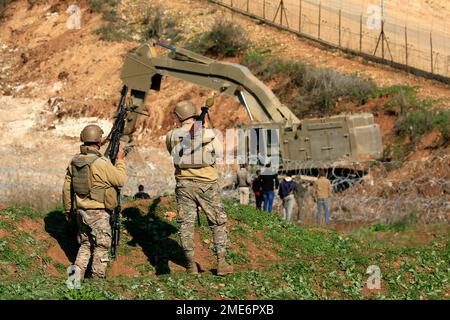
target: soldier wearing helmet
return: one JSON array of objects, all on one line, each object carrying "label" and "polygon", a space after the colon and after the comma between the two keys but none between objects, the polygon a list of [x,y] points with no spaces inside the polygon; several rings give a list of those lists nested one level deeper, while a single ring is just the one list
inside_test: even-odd
[{"label": "soldier wearing helmet", "polygon": [[106,277],[106,270],[109,259],[108,252],[111,242],[110,212],[116,207],[116,188],[123,186],[127,178],[123,151],[120,147],[115,167],[106,157],[99,152],[101,144],[103,131],[98,125],[88,125],[81,131],[80,138],[83,143],[80,147],[80,153],[74,156],[67,168],[63,190],[63,205],[68,219],[76,219],[78,227],[78,239],[81,244],[74,264],[80,268],[81,276],[84,276],[88,263],[92,258],[92,276],[102,278]]},{"label": "soldier wearing helmet", "polygon": [[225,256],[227,244],[227,236],[226,225],[227,219],[221,199],[217,171],[215,167],[216,153],[220,147],[212,129],[201,128],[192,136],[191,129],[195,123],[196,114],[196,107],[189,101],[182,101],[175,106],[174,113],[181,126],[170,131],[166,137],[166,145],[174,160],[176,184],[177,214],[177,219],[180,224],[179,236],[187,261],[187,273],[197,274],[198,270],[194,255],[195,248],[194,239],[195,218],[197,214],[197,208],[201,207],[206,214],[212,233],[217,256],[217,275],[225,275],[232,272],[231,266],[225,261]]}]

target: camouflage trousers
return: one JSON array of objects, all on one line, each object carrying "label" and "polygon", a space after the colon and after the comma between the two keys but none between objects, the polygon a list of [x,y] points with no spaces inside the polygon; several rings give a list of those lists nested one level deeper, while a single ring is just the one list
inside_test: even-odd
[{"label": "camouflage trousers", "polygon": [[227,234],[226,225],[227,219],[221,199],[220,194],[220,188],[218,183],[207,183],[189,180],[178,180],[176,188],[177,212],[177,219],[180,224],[179,234],[182,246],[185,253],[188,258],[193,258],[195,249],[194,240],[194,231],[197,212],[197,207],[201,207],[205,213],[213,235],[213,240],[217,256],[221,259],[224,258],[227,244]]},{"label": "camouflage trousers", "polygon": [[80,246],[75,263],[81,270],[81,275],[84,276],[87,267],[92,256],[92,276],[103,278],[106,276],[106,270],[109,259],[108,253],[111,243],[111,236],[110,215],[104,210],[82,210],[78,209],[77,212],[78,236],[80,242]]}]

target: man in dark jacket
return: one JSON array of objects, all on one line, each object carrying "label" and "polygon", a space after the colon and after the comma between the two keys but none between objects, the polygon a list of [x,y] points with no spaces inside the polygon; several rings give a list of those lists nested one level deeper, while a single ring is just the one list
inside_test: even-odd
[{"label": "man in dark jacket", "polygon": [[261,172],[262,171],[258,169],[256,172],[256,176],[257,175],[253,180],[252,185],[252,189],[255,195],[256,207],[259,210],[261,210],[262,206],[263,199],[262,186],[260,176]]},{"label": "man in dark jacket", "polygon": [[277,172],[271,168],[271,164],[270,163],[266,165],[266,168],[262,172],[260,178],[261,187],[262,187],[264,206],[263,205],[264,211],[272,212],[273,201],[275,196],[274,190],[278,189],[279,183]]},{"label": "man in dark jacket", "polygon": [[135,200],[140,199],[150,199],[150,197],[148,193],[144,192],[144,187],[143,185],[139,185],[138,190],[139,190],[138,193],[135,194],[134,197]]}]

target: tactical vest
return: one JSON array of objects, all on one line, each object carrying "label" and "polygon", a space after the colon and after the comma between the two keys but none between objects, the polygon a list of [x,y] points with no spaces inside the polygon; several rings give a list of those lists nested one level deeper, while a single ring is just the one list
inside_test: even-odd
[{"label": "tactical vest", "polygon": [[216,157],[213,144],[213,140],[202,144],[202,135],[204,134],[205,130],[200,131],[197,136],[191,139],[190,132],[182,128],[176,128],[170,133],[170,141],[172,148],[172,154],[174,165],[182,169],[199,168],[213,166],[216,161]]},{"label": "tactical vest", "polygon": [[101,157],[101,153],[87,151],[87,153],[81,153],[77,155],[73,158],[71,162],[72,174],[72,185],[74,193],[81,198],[85,198],[89,197],[91,199],[104,204],[105,198],[105,189],[92,189],[92,176],[90,167],[92,163]]}]

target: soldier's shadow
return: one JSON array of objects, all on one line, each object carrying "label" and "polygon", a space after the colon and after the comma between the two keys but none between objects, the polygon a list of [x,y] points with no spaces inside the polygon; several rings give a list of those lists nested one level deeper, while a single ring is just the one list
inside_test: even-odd
[{"label": "soldier's shadow", "polygon": [[156,209],[160,201],[159,197],[152,202],[147,212],[143,211],[138,207],[129,207],[123,210],[122,214],[126,219],[123,224],[128,233],[131,235],[132,239],[128,244],[132,246],[139,245],[148,259],[150,263],[155,269],[156,275],[167,274],[171,272],[169,265],[169,261],[184,267],[187,263],[184,253],[178,242],[168,237],[178,231],[178,229],[160,218],[156,213]]},{"label": "soldier's shadow", "polygon": [[61,248],[64,252],[70,262],[73,263],[76,257],[79,245],[76,238],[76,226],[68,223],[64,214],[62,211],[52,211],[46,214],[44,219],[45,227],[45,231],[56,240]]}]

